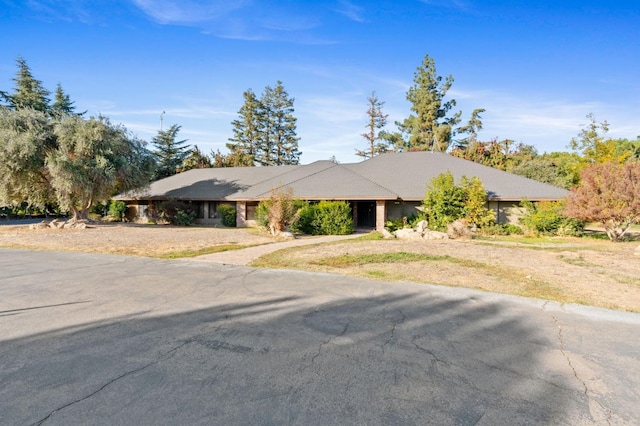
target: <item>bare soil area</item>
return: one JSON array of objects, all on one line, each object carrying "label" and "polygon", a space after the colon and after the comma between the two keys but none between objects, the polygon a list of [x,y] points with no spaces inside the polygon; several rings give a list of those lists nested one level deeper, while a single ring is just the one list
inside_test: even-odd
[{"label": "bare soil area", "polygon": [[[550,239],[529,242],[518,239],[494,239],[415,241],[356,239],[324,244],[290,248],[267,255],[255,262],[255,266],[309,270],[360,276],[377,279],[421,282],[464,287],[621,310],[640,312],[640,257],[634,254],[639,241],[618,243],[588,238],[574,239]],[[178,227],[155,225],[112,224],[96,224],[83,229],[29,229],[28,225],[0,225],[0,247],[42,250],[57,250],[159,257],[175,254],[191,255],[199,251],[224,246],[248,246],[273,243],[275,239],[254,229],[240,229],[201,227]],[[425,255],[422,260],[401,262],[387,261],[340,265],[331,264],[330,260],[346,256],[354,257],[376,253],[414,253]]]},{"label": "bare soil area", "polygon": [[184,227],[160,225],[112,224],[101,223],[89,225],[86,229],[30,229],[28,225],[0,225],[0,247],[28,249],[118,254],[154,257],[187,251],[196,251],[220,246],[235,245],[244,246],[271,243],[273,239],[252,229],[217,228],[209,227]]}]

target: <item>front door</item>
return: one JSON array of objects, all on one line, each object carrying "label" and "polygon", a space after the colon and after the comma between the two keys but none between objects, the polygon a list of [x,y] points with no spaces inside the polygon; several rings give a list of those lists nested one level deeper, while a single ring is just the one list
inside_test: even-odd
[{"label": "front door", "polygon": [[365,228],[376,228],[376,203],[369,201],[358,201],[357,204],[357,220],[356,227]]}]

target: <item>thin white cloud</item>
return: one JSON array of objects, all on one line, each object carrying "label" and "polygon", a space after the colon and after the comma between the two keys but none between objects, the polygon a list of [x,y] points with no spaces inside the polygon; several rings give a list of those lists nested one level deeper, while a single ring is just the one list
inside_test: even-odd
[{"label": "thin white cloud", "polygon": [[362,7],[358,6],[347,0],[341,0],[338,7],[336,11],[351,20],[360,23],[366,22],[365,18],[363,17],[363,13],[364,9]]},{"label": "thin white cloud", "polygon": [[133,3],[149,16],[159,23],[164,24],[189,24],[205,22],[217,19],[226,15],[232,11],[244,7],[248,2],[240,0],[229,1],[223,0],[133,0]]}]

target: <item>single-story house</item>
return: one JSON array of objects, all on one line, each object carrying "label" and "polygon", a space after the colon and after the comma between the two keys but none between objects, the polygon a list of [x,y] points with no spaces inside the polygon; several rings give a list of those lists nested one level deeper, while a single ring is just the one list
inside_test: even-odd
[{"label": "single-story house", "polygon": [[499,223],[509,222],[515,208],[524,197],[532,202],[560,200],[567,195],[567,190],[441,153],[431,152],[407,152],[403,153],[386,153],[358,163],[339,164],[329,161],[319,161],[306,165],[195,169],[153,182],[148,187],[118,195],[116,199],[126,201],[133,215],[145,219],[152,208],[167,200],[178,200],[194,203],[198,213],[196,223],[207,224],[221,223],[216,208],[221,204],[232,204],[236,209],[236,223],[238,227],[255,226],[255,209],[260,201],[269,198],[271,190],[277,188],[291,188],[295,197],[309,201],[330,200],[345,200],[352,206],[355,225],[359,227],[382,229],[386,220],[409,216],[414,213],[424,198],[428,182],[440,174],[449,170],[457,181],[463,176],[480,178],[487,192],[487,206],[494,210]]}]

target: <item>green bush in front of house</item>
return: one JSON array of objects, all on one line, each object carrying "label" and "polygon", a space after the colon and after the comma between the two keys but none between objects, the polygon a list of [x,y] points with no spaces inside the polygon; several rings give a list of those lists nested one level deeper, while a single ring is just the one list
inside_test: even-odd
[{"label": "green bush in front of house", "polygon": [[580,236],[583,234],[585,223],[580,220],[567,217],[563,215],[564,207],[564,201],[546,202],[533,203],[527,200],[522,200],[520,205],[524,208],[524,212],[519,222],[527,229],[530,234],[558,236]]},{"label": "green bush in front of house", "polygon": [[353,214],[349,203],[342,201],[323,201],[309,206],[313,211],[302,211],[300,215],[303,221],[302,225],[306,228],[305,232],[314,235],[345,235],[352,234],[354,230]]},{"label": "green bush in front of house", "polygon": [[236,227],[236,209],[232,205],[228,204],[222,204],[218,206],[217,210],[221,218],[222,224],[227,227]]}]

